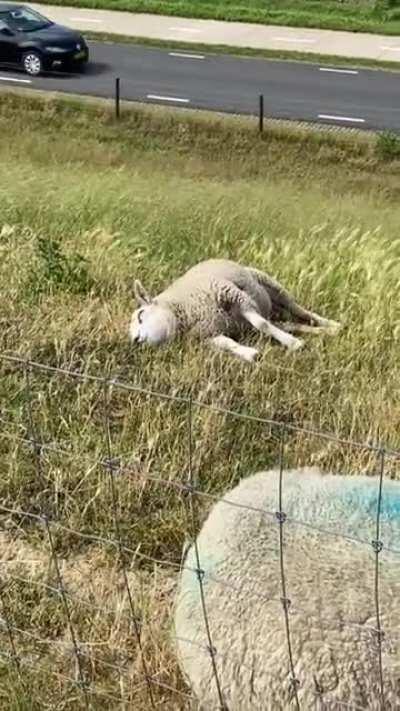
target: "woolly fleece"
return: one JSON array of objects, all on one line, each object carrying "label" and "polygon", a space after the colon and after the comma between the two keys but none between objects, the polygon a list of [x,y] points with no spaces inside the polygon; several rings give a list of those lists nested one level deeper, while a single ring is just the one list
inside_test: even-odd
[{"label": "woolly fleece", "polygon": [[[371,543],[376,537],[376,516],[379,480],[377,476],[333,476],[312,467],[283,472],[283,511],[288,515],[283,527],[283,557],[289,606],[289,618],[295,677],[299,680],[298,697],[301,710],[381,709],[375,601],[375,554]],[[225,704],[230,711],[284,711],[297,708],[290,690],[290,670],[281,587],[279,525],[277,521],[279,470],[255,474],[243,481],[214,505],[198,536],[206,608],[210,626],[217,670]],[[379,556],[379,590],[381,625],[385,635],[382,641],[382,655],[385,711],[400,710],[400,483],[384,480],[380,538],[385,545]],[[181,668],[203,710],[220,709],[210,658],[201,602],[193,545],[188,552],[181,575],[175,605],[175,641]]]}]

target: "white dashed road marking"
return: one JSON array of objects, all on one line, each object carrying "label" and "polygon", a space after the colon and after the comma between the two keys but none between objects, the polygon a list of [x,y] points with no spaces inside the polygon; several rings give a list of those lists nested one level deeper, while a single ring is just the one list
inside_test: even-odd
[{"label": "white dashed road marking", "polygon": [[181,58],[195,59],[200,60],[204,60],[206,56],[193,54],[188,54],[176,52],[171,52],[170,51],[169,56]]},{"label": "white dashed road marking", "polygon": [[361,118],[350,117],[342,116],[328,115],[324,114],[320,114],[319,113],[318,118],[322,119],[339,121],[350,122],[361,123],[365,123],[365,119]]},{"label": "white dashed road marking", "polygon": [[382,46],[379,48],[386,51],[400,52],[400,47]]},{"label": "white dashed road marking", "polygon": [[11,77],[1,77],[0,75],[0,81],[11,82],[15,82],[27,84],[31,84],[32,83],[31,80],[27,79],[23,79]]},{"label": "white dashed road marking", "polygon": [[158,95],[148,94],[146,99],[149,99],[157,101],[168,101],[182,103],[189,103],[189,99],[175,97],[163,96]]},{"label": "white dashed road marking", "polygon": [[343,74],[358,75],[359,72],[354,70],[337,69],[320,67],[318,71],[325,72],[338,73]]}]

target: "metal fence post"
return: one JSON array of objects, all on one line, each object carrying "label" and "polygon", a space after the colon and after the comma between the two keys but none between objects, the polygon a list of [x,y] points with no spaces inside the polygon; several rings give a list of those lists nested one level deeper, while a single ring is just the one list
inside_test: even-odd
[{"label": "metal fence post", "polygon": [[261,134],[263,132],[264,122],[264,96],[261,94],[259,97],[259,130]]},{"label": "metal fence post", "polygon": [[115,110],[116,118],[119,119],[120,117],[120,79],[118,76],[115,81]]}]

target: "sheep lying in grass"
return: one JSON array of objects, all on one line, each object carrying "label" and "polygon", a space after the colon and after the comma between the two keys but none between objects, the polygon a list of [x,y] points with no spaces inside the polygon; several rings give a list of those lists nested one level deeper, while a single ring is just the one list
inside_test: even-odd
[{"label": "sheep lying in grass", "polygon": [[[370,709],[400,710],[400,483],[385,480],[383,488],[380,538],[385,545],[379,556],[379,600],[382,631],[383,705],[380,693],[379,655],[375,601],[375,553],[372,543],[376,536],[375,524],[378,495],[378,477],[323,475],[317,468],[283,472],[283,509],[287,516],[283,526],[283,558],[294,673],[300,709]],[[217,673],[225,705],[231,711],[277,711],[297,708],[294,698],[282,596],[279,527],[277,515],[279,471],[267,471],[244,480],[213,507],[197,538],[206,609]],[[175,608],[175,640],[181,667],[202,709],[220,709],[209,650],[193,545],[186,557],[180,579]]]},{"label": "sheep lying in grass", "polygon": [[181,335],[190,333],[209,340],[218,350],[225,350],[246,361],[252,362],[259,353],[256,349],[241,345],[235,339],[251,327],[275,339],[290,350],[295,350],[302,346],[302,341],[291,335],[292,332],[333,333],[338,330],[339,324],[324,318],[299,306],[291,295],[276,281],[257,269],[241,266],[231,261],[214,259],[202,262],[193,267],[155,298],[149,296],[139,281],[135,281],[135,295],[139,307],[132,315],[130,326],[130,335],[132,342],[145,342],[156,345],[172,340]]}]

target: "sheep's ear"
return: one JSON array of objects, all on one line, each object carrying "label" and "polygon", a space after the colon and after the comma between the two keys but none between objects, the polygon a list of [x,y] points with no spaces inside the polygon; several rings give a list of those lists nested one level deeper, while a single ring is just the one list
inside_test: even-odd
[{"label": "sheep's ear", "polygon": [[135,280],[134,285],[134,292],[136,300],[139,306],[142,306],[150,304],[152,300],[150,296],[145,289],[139,280]]}]

